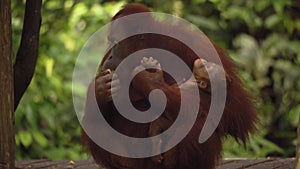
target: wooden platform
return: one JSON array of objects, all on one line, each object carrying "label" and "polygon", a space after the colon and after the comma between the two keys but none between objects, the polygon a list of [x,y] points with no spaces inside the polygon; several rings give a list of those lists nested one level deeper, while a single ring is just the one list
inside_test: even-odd
[{"label": "wooden platform", "polygon": [[[237,159],[224,159],[222,163],[217,169],[294,169],[295,162],[294,158],[283,159],[273,158],[266,158],[248,159],[244,159],[241,158]],[[91,160],[70,161],[70,160],[61,161],[39,160],[33,160],[29,161],[17,161],[16,164],[16,169],[104,169],[104,168],[97,165]]]}]

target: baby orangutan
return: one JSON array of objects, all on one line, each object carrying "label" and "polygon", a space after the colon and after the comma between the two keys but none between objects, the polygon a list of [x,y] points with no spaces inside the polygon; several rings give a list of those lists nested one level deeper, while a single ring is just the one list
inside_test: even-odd
[{"label": "baby orangutan", "polygon": [[[208,62],[204,59],[195,59],[193,66],[193,75],[187,80],[179,85],[178,87],[183,90],[187,91],[191,89],[193,85],[197,85],[199,90],[200,95],[203,91],[203,93],[211,95],[211,78],[218,84],[223,83],[221,82],[227,80],[227,86],[230,82],[229,78],[225,72],[222,66],[216,64],[211,62]],[[132,74],[136,74],[138,72],[145,70],[154,72],[158,74],[160,78],[163,78],[163,72],[160,65],[159,61],[151,57],[147,58],[148,57],[143,57],[140,65],[135,68]],[[172,124],[173,120],[169,119],[165,113],[162,116],[150,123],[149,132],[149,136],[153,136],[158,135],[169,128]],[[176,148],[156,156],[151,157],[154,163],[164,163],[167,168],[171,168],[175,167],[176,163]],[[152,148],[153,152],[162,152],[162,140],[160,140],[159,144],[153,142]],[[225,73],[225,80],[221,75]]]}]

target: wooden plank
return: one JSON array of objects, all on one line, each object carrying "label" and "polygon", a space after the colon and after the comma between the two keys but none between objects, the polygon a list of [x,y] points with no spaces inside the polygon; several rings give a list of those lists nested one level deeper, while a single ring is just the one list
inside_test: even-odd
[{"label": "wooden plank", "polygon": [[46,162],[51,160],[43,159],[38,159],[40,160],[36,160],[22,161],[18,161],[17,164],[20,165],[30,165],[36,163],[41,163]]},{"label": "wooden plank", "polygon": [[[221,164],[216,168],[219,169],[294,169],[295,162],[295,158],[279,159],[281,158],[255,158],[251,159],[241,158],[237,158],[235,159],[224,159]],[[16,164],[16,169],[104,169],[104,168],[94,163],[95,162],[91,159],[87,160],[79,160],[75,161],[69,160],[57,161],[41,160],[21,161],[17,161]]]},{"label": "wooden plank", "polygon": [[241,158],[237,159],[231,160],[231,162],[223,164],[220,166],[216,168],[219,169],[230,169],[247,168],[249,166],[255,165],[260,163],[264,163],[265,162],[274,160],[274,159],[258,158],[252,159],[248,159]]},{"label": "wooden plank", "polygon": [[295,163],[295,159],[293,158],[291,159],[278,159],[266,162],[267,163],[262,163],[252,166],[250,166],[246,169],[294,169]]},{"label": "wooden plank", "polygon": [[16,164],[16,169],[103,169],[95,163],[94,162],[91,158],[90,160],[79,160],[75,161],[69,160],[58,161],[42,160],[23,161],[17,161]]}]

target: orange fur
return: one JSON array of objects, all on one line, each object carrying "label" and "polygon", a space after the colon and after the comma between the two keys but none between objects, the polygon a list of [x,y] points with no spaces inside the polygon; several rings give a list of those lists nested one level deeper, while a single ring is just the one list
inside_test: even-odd
[{"label": "orange fur", "polygon": [[[201,95],[201,102],[199,112],[199,116],[190,132],[177,146],[165,153],[166,160],[159,164],[155,163],[149,158],[142,158],[138,159],[122,157],[108,152],[97,145],[90,139],[84,131],[82,131],[82,139],[83,143],[92,154],[96,162],[103,165],[109,169],[192,169],[214,169],[221,156],[221,149],[222,151],[221,141],[224,136],[230,135],[241,142],[245,143],[250,133],[254,131],[257,118],[256,110],[253,104],[253,98],[244,88],[237,74],[238,69],[236,65],[225,53],[221,48],[214,44],[214,46],[219,55],[225,70],[229,77],[231,82],[227,92],[228,94],[225,106],[225,110],[220,123],[213,135],[203,144],[198,143],[198,138],[201,130],[206,119],[210,104],[210,95],[206,94]],[[163,35],[146,34],[144,35],[138,35],[125,39],[118,44],[118,49],[111,49],[115,50],[113,54],[109,50],[103,59],[108,61],[102,64],[103,69],[115,69],[119,62],[130,54],[141,49],[150,48],[159,48],[171,51],[182,59],[192,70],[194,60],[199,57],[189,48],[179,41]],[[132,99],[133,105],[140,110],[148,109],[149,105],[147,98],[149,93],[152,89],[158,88],[164,91],[168,99],[167,106],[162,118],[166,118],[170,123],[174,122],[179,110],[180,96],[180,92],[176,86],[173,78],[164,73],[164,80],[159,84],[152,82],[150,78],[138,76],[132,81],[131,97],[136,99]],[[132,122],[126,119],[116,111],[112,102],[104,103],[100,101],[101,96],[96,93],[98,104],[106,119],[113,128],[126,135],[134,137],[148,137],[149,123],[144,124]],[[123,16],[141,12],[149,12],[148,8],[140,4],[129,4],[112,18],[114,20]],[[92,125],[98,122],[93,122],[93,111],[89,107],[90,97],[92,97],[91,88],[95,88],[94,83],[91,83],[87,99],[86,111],[83,122],[88,125]],[[188,78],[191,74],[185,74],[179,71],[177,76]],[[215,62],[212,58],[206,57],[205,52],[203,58],[211,62]],[[177,163],[174,165],[168,164],[168,158]],[[167,29],[169,25],[161,25]],[[139,45],[135,45],[138,40]],[[192,97],[186,99],[192,99]]]}]

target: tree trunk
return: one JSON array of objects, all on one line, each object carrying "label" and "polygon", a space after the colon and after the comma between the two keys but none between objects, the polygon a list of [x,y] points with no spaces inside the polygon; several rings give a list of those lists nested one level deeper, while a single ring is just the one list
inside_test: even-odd
[{"label": "tree trunk", "polygon": [[41,12],[42,0],[26,0],[25,13],[23,25],[22,36],[20,45],[18,50],[14,67],[14,106],[15,111],[23,95],[30,83],[34,74],[38,56],[39,40],[40,29],[41,23]]},{"label": "tree trunk", "polygon": [[15,144],[14,137],[14,106],[13,81],[12,58],[12,45],[11,12],[11,0],[1,0],[0,3],[0,64],[0,169],[14,169],[14,158],[15,160],[14,149]]}]

